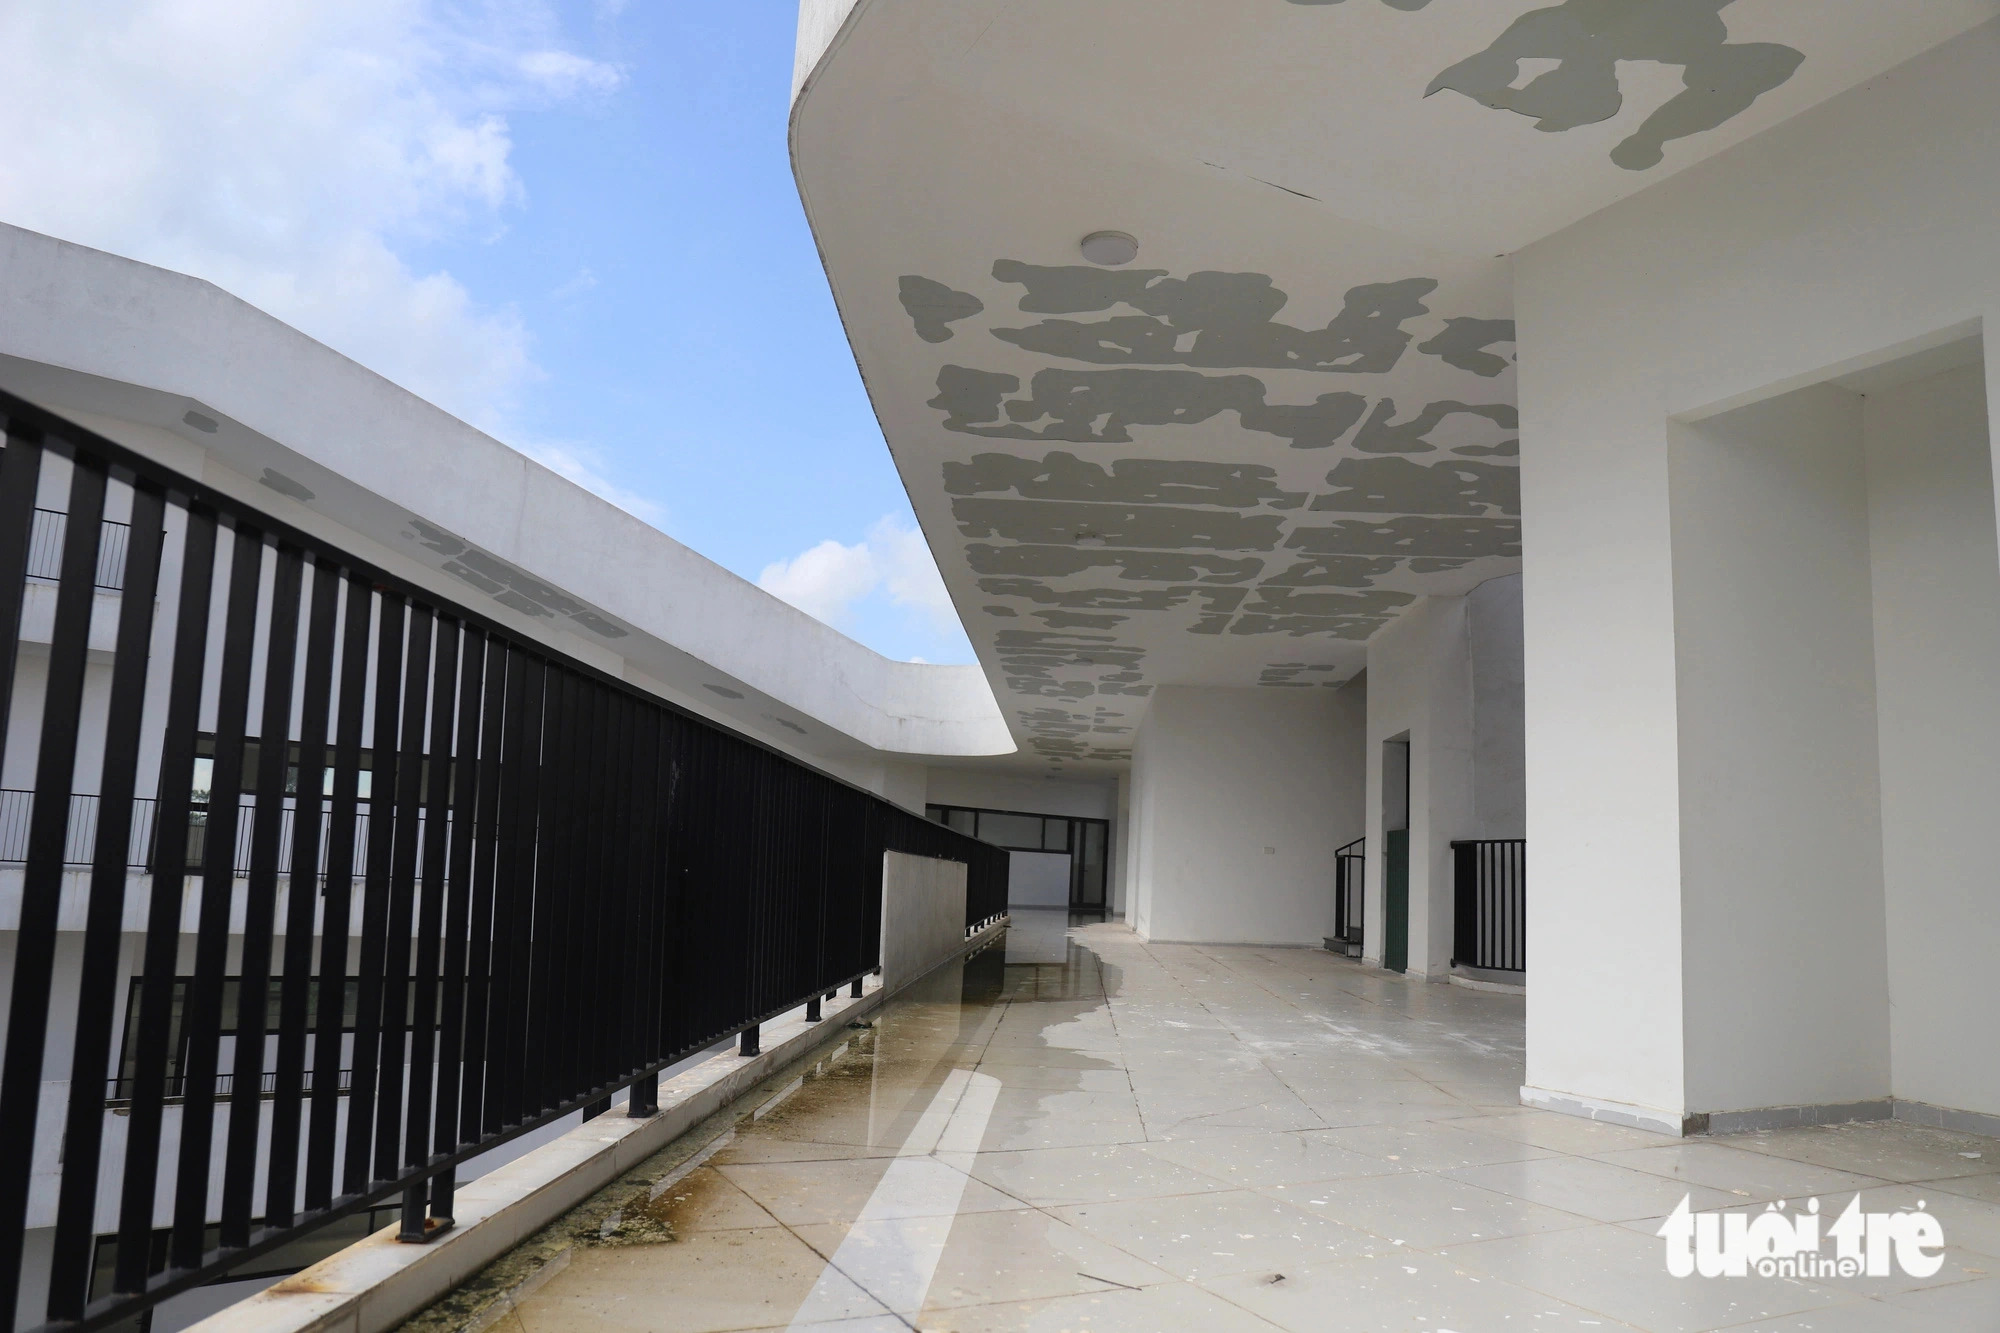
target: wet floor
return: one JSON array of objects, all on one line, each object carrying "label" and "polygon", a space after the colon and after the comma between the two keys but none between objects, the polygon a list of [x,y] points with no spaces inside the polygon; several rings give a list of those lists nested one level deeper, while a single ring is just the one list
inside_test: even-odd
[{"label": "wet floor", "polygon": [[[511,1307],[492,1304],[471,1321],[511,1333],[706,1333],[724,1330],[1289,1330],[1688,1329],[1826,1330],[2000,1329],[2000,1237],[2000,1155],[1995,1142],[1890,1123],[1688,1142],[1521,1108],[1522,1000],[1410,980],[1311,950],[1146,945],[1119,925],[1069,925],[1059,913],[1020,913],[1004,944],[926,980],[812,1063],[766,1086],[747,1112],[679,1145],[570,1220],[562,1243],[527,1248],[488,1286],[517,1284]],[[1946,1228],[1947,1264],[1933,1279],[1672,1279],[1653,1231],[1685,1195],[1698,1210],[1859,1191],[1870,1209],[1926,1203]]]}]

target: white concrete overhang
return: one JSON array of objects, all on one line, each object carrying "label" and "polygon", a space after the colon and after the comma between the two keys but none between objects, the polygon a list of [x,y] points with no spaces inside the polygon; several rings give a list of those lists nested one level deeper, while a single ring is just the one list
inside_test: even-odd
[{"label": "white concrete overhang", "polygon": [[[1520,547],[1510,254],[2000,14],[1997,0],[1156,0],[802,0],[791,137],[795,173],[860,369],[924,530],[1016,736],[1051,767],[1124,761],[1147,694],[1158,684],[1324,688],[1362,669],[1368,639],[1419,595],[1459,593],[1518,566]],[[1137,259],[1118,267],[1087,263],[1079,242],[1102,230],[1136,238]]]},{"label": "white concrete overhang", "polygon": [[808,758],[1007,755],[1016,749],[979,668],[900,663],[881,656],[763,591],[556,473],[209,283],[9,226],[0,226],[0,385],[549,645]]}]

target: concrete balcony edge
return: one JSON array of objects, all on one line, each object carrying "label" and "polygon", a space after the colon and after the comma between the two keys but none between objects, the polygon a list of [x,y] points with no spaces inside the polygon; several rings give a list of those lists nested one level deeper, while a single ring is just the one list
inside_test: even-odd
[{"label": "concrete balcony edge", "polygon": [[[843,1035],[848,1023],[865,1016],[921,977],[914,976],[891,992],[870,977],[859,1000],[843,994],[823,1005],[823,1022],[806,1023],[802,1009],[762,1025],[762,1054],[748,1059],[723,1053],[661,1085],[659,1114],[634,1120],[616,1108],[456,1191],[454,1227],[424,1246],[399,1243],[393,1225],[192,1326],[188,1333],[383,1333],[398,1326],[782,1068]],[[922,975],[992,941],[1007,923],[1004,917],[970,937]]]}]

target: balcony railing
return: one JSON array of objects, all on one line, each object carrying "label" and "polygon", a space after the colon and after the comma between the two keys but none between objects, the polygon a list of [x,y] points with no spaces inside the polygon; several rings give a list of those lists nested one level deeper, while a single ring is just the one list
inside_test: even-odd
[{"label": "balcony railing", "polygon": [[1517,839],[1453,841],[1455,902],[1454,965],[1501,972],[1525,972],[1525,841]]},{"label": "balcony railing", "polygon": [[[34,776],[20,847],[20,911],[0,1096],[0,1285],[0,1311],[17,1308],[31,1180],[61,1145],[44,1330],[100,1330],[344,1217],[397,1198],[413,1240],[449,1213],[459,1163],[628,1088],[635,1115],[656,1104],[659,1070],[879,967],[884,852],[893,850],[968,864],[967,927],[1004,913],[1008,856],[658,699],[25,402],[0,392],[0,627],[0,740]],[[45,681],[28,719],[12,717],[21,610],[31,576],[57,581]],[[99,668],[89,641],[104,564],[107,499],[131,503],[112,661]],[[126,1069],[114,1069],[128,890],[142,894],[146,925]],[[38,557],[34,505],[46,455],[70,462],[58,553]],[[86,921],[75,971],[55,967],[65,868],[88,864]],[[99,1194],[116,1201],[116,1267],[107,1296],[91,1299]],[[330,782],[287,785],[287,763],[245,764],[246,741],[273,755],[329,756]],[[132,889],[132,865],[185,866],[201,888],[193,940],[182,935],[183,877],[156,873]],[[45,1081],[56,1066],[73,1071],[60,1123],[38,1123]],[[106,1154],[108,1092],[127,1094],[122,1153]],[[203,787],[246,796],[204,805],[194,785],[197,757],[210,760]],[[157,791],[136,790],[140,754],[159,754]],[[70,800],[80,766],[105,776],[94,798]],[[171,1238],[156,1258],[154,1211],[171,1199]],[[173,1094],[180,1114],[169,1152],[163,1107]],[[232,978],[237,1002],[225,1035],[224,982]],[[317,873],[320,893],[278,892]],[[359,936],[314,926],[359,919]],[[47,1048],[51,1030],[70,1045],[65,1061]]]},{"label": "balcony railing", "polygon": [[1364,839],[1356,839],[1335,851],[1335,930],[1333,940],[1357,950],[1364,940]]},{"label": "balcony railing", "polygon": [[[96,794],[72,794],[65,824],[62,863],[68,869],[86,868],[93,864],[101,802]],[[0,866],[26,863],[36,793],[17,789],[0,789]],[[153,857],[158,840],[158,800],[136,797],[131,802],[131,827],[126,841],[128,870],[147,872],[158,868]],[[234,817],[234,854],[229,863],[238,876],[247,876],[251,869],[259,814],[254,796],[240,797]],[[214,815],[207,806],[189,803],[183,870],[198,872],[205,866],[209,828]],[[280,878],[289,878],[298,810],[291,803],[274,812],[279,822],[278,859]],[[358,806],[353,818],[352,875],[365,873],[371,812]],[[314,840],[319,850],[315,876],[324,880],[332,847],[332,812],[323,808],[318,814],[320,832]],[[417,813],[419,859],[427,829],[427,812]],[[451,837],[448,813],[446,838]]]},{"label": "balcony railing", "polygon": [[[36,508],[32,517],[26,575],[34,579],[60,581],[67,517],[63,511]],[[101,522],[101,535],[93,581],[96,587],[111,590],[122,589],[131,525],[106,520]]]}]

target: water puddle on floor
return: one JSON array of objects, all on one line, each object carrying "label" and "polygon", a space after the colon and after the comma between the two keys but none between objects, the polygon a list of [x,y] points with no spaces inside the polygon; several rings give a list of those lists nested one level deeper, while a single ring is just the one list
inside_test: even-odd
[{"label": "water puddle on floor", "polygon": [[[1018,912],[1004,942],[924,979],[802,1065],[784,1070],[410,1322],[406,1333],[723,1333],[736,1330],[961,1333],[1291,1329],[1301,1333],[1532,1329],[1808,1328],[1823,1313],[1832,1328],[2000,1327],[2000,1244],[2000,1157],[1975,1141],[1898,1123],[1693,1142],[1523,1108],[1522,998],[1427,983],[1307,949],[1150,945],[1118,925],[1071,923],[1059,912]],[[1936,1280],[1905,1291],[1791,1281],[1677,1282],[1666,1273],[1655,1227],[1686,1195],[1698,1211],[1917,1181],[1947,1222],[1950,1262]],[[1909,1322],[1924,1300],[1950,1316],[1942,1323]]]}]

